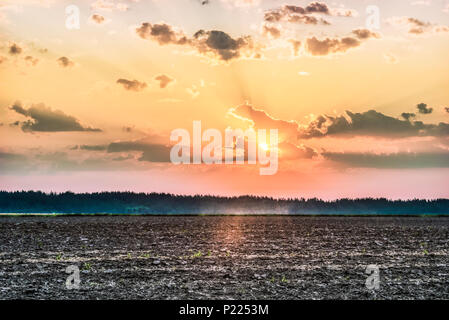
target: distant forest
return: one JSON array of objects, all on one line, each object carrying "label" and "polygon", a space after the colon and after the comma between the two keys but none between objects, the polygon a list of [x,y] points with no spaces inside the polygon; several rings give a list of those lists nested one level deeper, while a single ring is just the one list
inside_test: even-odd
[{"label": "distant forest", "polygon": [[412,215],[431,214],[449,214],[449,199],[425,200],[390,200],[382,198],[342,199],[331,201],[326,201],[318,199],[276,199],[267,197],[245,196],[236,197],[196,196],[184,196],[168,194],[150,193],[115,192],[87,193],[47,193],[36,191],[22,191],[12,192],[0,191],[0,213],[54,213],[77,214],[88,213],[125,214],[343,214],[408,214]]}]

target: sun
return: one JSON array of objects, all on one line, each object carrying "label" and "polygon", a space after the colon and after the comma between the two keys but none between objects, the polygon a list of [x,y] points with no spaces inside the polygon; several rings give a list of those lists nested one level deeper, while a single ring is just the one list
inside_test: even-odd
[{"label": "sun", "polygon": [[269,149],[269,148],[268,144],[265,143],[261,143],[260,142],[259,147],[265,151],[268,151]]}]

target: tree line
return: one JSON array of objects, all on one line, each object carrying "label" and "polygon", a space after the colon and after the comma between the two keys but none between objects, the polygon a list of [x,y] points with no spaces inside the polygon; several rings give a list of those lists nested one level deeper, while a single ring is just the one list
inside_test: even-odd
[{"label": "tree line", "polygon": [[449,214],[449,199],[425,200],[421,199],[405,200],[391,200],[384,198],[367,198],[351,199],[345,198],[331,201],[327,201],[315,198],[308,199],[302,198],[289,198],[281,199],[253,196],[223,197],[204,195],[187,196],[162,193],[108,192],[92,193],[75,193],[71,192],[57,193],[46,193],[39,191],[0,191],[0,213],[53,213],[80,214],[84,213],[141,214],[409,214],[413,215],[430,214]]}]

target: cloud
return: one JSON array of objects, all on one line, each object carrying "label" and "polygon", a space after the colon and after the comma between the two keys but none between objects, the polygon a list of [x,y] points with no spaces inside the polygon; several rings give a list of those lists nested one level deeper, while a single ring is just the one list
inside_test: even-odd
[{"label": "cloud", "polygon": [[313,148],[301,144],[297,145],[297,135],[299,127],[295,121],[288,121],[277,119],[271,116],[263,110],[255,108],[247,103],[234,108],[229,109],[228,114],[229,115],[235,118],[246,122],[250,128],[256,129],[263,129],[267,130],[274,129],[278,129],[279,149],[279,155],[282,160],[310,159],[319,155]]},{"label": "cloud", "polygon": [[15,55],[19,55],[21,54],[23,50],[18,44],[14,43],[12,43],[9,47],[9,51],[8,49],[9,54],[15,56]]},{"label": "cloud", "polygon": [[296,141],[297,134],[299,129],[298,124],[294,121],[287,121],[275,118],[271,116],[263,110],[255,108],[248,104],[244,104],[237,107],[229,109],[228,114],[229,115],[237,119],[244,121],[248,123],[250,127],[265,129],[278,129],[279,136],[279,140],[282,141],[289,140]]},{"label": "cloud", "polygon": [[110,153],[127,152],[134,151],[141,152],[141,157],[140,155],[139,161],[155,162],[170,162],[170,152],[171,148],[167,146],[160,144],[155,144],[147,142],[148,141],[139,140],[137,141],[132,141],[114,142],[110,144],[107,148],[107,152]]},{"label": "cloud", "polygon": [[4,152],[0,151],[0,161],[3,160],[12,160],[16,161],[19,160],[23,160],[27,158],[23,155],[14,153]]},{"label": "cloud", "polygon": [[26,62],[33,66],[38,65],[36,64],[40,61],[38,60],[40,59],[34,58],[31,56],[26,56],[24,59]]},{"label": "cloud", "polygon": [[157,42],[158,44],[163,45],[171,44],[184,45],[188,43],[189,39],[181,32],[176,31],[169,25],[164,23],[152,24],[145,22],[138,28],[136,28],[137,35],[143,39],[152,40]]},{"label": "cloud", "polygon": [[399,169],[424,168],[449,168],[449,153],[403,153],[383,154],[361,153],[339,153],[323,152],[323,157],[329,160],[337,162],[349,167],[373,168],[386,169],[390,168]]},{"label": "cloud", "polygon": [[58,57],[57,61],[60,66],[65,68],[74,66],[74,62],[72,61],[68,58],[64,56],[59,58]]},{"label": "cloud", "polygon": [[93,151],[103,151],[107,150],[108,146],[106,145],[82,145],[78,146],[80,150]]},{"label": "cloud", "polygon": [[411,119],[416,117],[416,114],[414,113],[407,113],[405,112],[401,114],[401,117],[408,121]]},{"label": "cloud", "polygon": [[449,107],[446,107],[444,108],[447,113],[449,113]]},{"label": "cloud", "polygon": [[319,138],[329,136],[363,136],[382,137],[399,138],[419,136],[424,136],[445,137],[449,136],[449,123],[441,122],[437,124],[426,124],[421,121],[411,121],[411,115],[408,120],[403,120],[385,115],[374,110],[358,113],[347,111],[343,115],[337,116],[320,115],[307,124],[301,124],[292,120],[288,120],[276,119],[263,110],[255,108],[247,104],[232,108],[228,112],[229,115],[235,118],[249,123],[250,127],[269,129],[278,129],[279,133],[279,139],[295,142],[299,139]]},{"label": "cloud", "polygon": [[172,27],[164,23],[152,24],[146,22],[136,29],[137,35],[144,39],[155,41],[160,45],[178,45],[191,47],[204,56],[221,61],[229,61],[243,56],[250,57],[255,57],[258,52],[258,46],[255,44],[250,36],[246,36],[237,38],[233,38],[225,32],[214,30],[210,31],[200,30],[195,33],[192,38],[188,38],[182,31],[177,31]]},{"label": "cloud", "polygon": [[267,35],[274,39],[276,39],[280,38],[281,35],[281,31],[278,27],[265,24],[262,27],[262,34]]},{"label": "cloud", "polygon": [[104,16],[98,14],[94,14],[91,16],[91,20],[96,23],[99,24],[101,24],[105,22],[105,20]]},{"label": "cloud", "polygon": [[26,156],[21,154],[6,152],[0,150],[0,171],[3,172],[11,171],[15,171],[17,170],[22,171],[25,167],[30,165],[28,160]]},{"label": "cloud", "polygon": [[159,84],[160,88],[165,88],[171,83],[175,80],[174,79],[166,75],[162,74],[157,76],[154,79],[157,81],[159,81]]},{"label": "cloud", "polygon": [[341,38],[326,38],[321,40],[315,37],[313,37],[306,39],[306,51],[312,55],[317,56],[323,56],[331,54],[339,53],[343,53],[347,51],[352,48],[360,46],[362,40],[366,40],[372,38],[378,38],[381,36],[378,34],[370,31],[366,29],[356,29],[352,31],[353,36],[349,36]]},{"label": "cloud", "polygon": [[334,53],[338,53],[345,52],[351,48],[354,48],[360,46],[361,42],[355,38],[349,37],[345,37],[340,39],[338,38],[326,38],[322,40],[317,39],[316,37],[306,39],[306,51],[311,54],[315,56],[321,56],[328,55]]},{"label": "cloud", "polygon": [[364,40],[372,38],[380,38],[380,35],[367,29],[356,29],[351,32],[359,39]]},{"label": "cloud", "polygon": [[420,121],[415,121],[403,120],[388,116],[374,110],[370,110],[362,113],[354,113],[347,110],[345,115],[335,117],[323,115],[312,121],[306,126],[301,126],[298,137],[306,139],[308,138],[321,137],[335,135],[360,136],[406,137],[417,136],[449,136],[449,124],[441,122],[438,124],[425,124]]},{"label": "cloud", "polygon": [[409,30],[407,31],[409,34],[418,35],[429,34],[434,33],[449,32],[449,27],[444,25],[439,25],[428,22],[423,21],[416,18],[410,17],[395,17],[388,19],[389,23],[396,26],[404,26]]},{"label": "cloud", "polygon": [[423,103],[421,103],[417,105],[418,112],[422,114],[429,114],[433,112],[433,108],[429,108],[428,109],[427,104]]},{"label": "cloud", "polygon": [[140,82],[136,80],[119,79],[115,82],[119,84],[120,84],[127,90],[131,91],[135,91],[137,92],[142,90],[146,88],[147,86],[148,85],[144,82]]},{"label": "cloud", "polygon": [[330,23],[326,20],[322,18],[310,14],[314,13],[329,14],[329,8],[324,4],[317,3],[313,3],[305,8],[299,6],[289,5],[285,5],[277,9],[265,11],[264,16],[264,21],[273,23],[274,22],[285,22],[301,24],[309,24],[314,25],[318,24],[329,25]]},{"label": "cloud", "polygon": [[[93,170],[97,171],[106,170],[121,170],[125,169],[122,165],[118,165],[112,161],[110,161],[115,159],[108,159],[101,155],[101,157],[92,156],[87,157],[84,153],[82,158],[78,159],[73,157],[74,153],[59,152],[44,152],[32,153],[33,150],[29,150],[26,154],[20,154],[4,152],[0,151],[0,171],[4,172],[22,172],[31,171],[45,172],[70,171],[80,171]],[[133,165],[132,170],[136,169],[136,165]]]},{"label": "cloud", "polygon": [[238,58],[245,52],[252,52],[255,48],[252,38],[250,36],[240,37],[235,39],[224,32],[216,30],[209,31],[199,30],[193,36],[194,40],[193,43],[197,50],[201,53],[208,56],[212,56],[220,60],[227,61]]},{"label": "cloud", "polygon": [[[122,170],[125,168],[121,165],[118,165],[111,159],[106,158],[103,153],[100,158],[96,155],[87,157],[84,153],[82,158],[72,157],[77,154],[57,151],[55,152],[42,152],[34,153],[30,150],[24,154],[20,154],[4,152],[0,151],[0,171],[5,172],[12,172],[16,171],[22,173],[28,171],[30,172],[35,171],[41,172],[74,171],[88,171],[93,170],[97,171],[106,170]],[[129,169],[136,170],[136,165],[134,165]]]},{"label": "cloud", "polygon": [[284,5],[278,8],[265,11],[264,16],[264,21],[269,22],[286,22],[290,23],[314,25],[320,24],[325,25],[329,25],[331,23],[318,15],[352,17],[358,14],[355,10],[342,8],[329,8],[325,3],[319,2],[312,2],[304,7],[293,5]]},{"label": "cloud", "polygon": [[27,109],[23,108],[20,102],[16,102],[10,109],[21,115],[32,119],[22,122],[16,122],[21,125],[21,127],[24,132],[53,132],[76,131],[100,132],[100,129],[82,126],[77,119],[72,116],[67,115],[61,111],[57,110],[53,110],[43,104],[37,104],[31,105],[31,107]]}]

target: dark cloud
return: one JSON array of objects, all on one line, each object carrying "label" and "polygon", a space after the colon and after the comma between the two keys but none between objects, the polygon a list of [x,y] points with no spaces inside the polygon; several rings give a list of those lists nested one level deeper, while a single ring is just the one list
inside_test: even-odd
[{"label": "dark cloud", "polygon": [[70,67],[74,66],[74,62],[72,61],[68,58],[64,56],[59,58],[58,57],[57,61],[60,66],[66,68],[66,67]]},{"label": "dark cloud", "polygon": [[375,168],[381,168],[386,169],[390,168],[399,169],[426,168],[449,168],[449,153],[405,153],[383,154],[359,153],[334,153],[326,152],[321,154],[327,159],[341,164],[350,167]]},{"label": "dark cloud", "polygon": [[252,51],[254,52],[255,47],[252,38],[249,36],[240,37],[235,39],[224,32],[216,30],[209,31],[199,30],[194,35],[194,39],[193,44],[200,53],[218,58],[220,60],[227,61],[238,58],[245,52]]},{"label": "dark cloud", "polygon": [[130,154],[126,156],[120,156],[112,158],[113,161],[124,161],[132,159],[134,159],[134,156]]},{"label": "dark cloud", "polygon": [[430,23],[421,21],[421,20],[414,18],[410,18],[412,17],[408,18],[407,17],[407,22],[414,25],[415,26],[419,27],[423,27],[431,25]]},{"label": "dark cloud", "polygon": [[10,171],[23,170],[24,167],[29,165],[28,158],[24,155],[15,153],[5,152],[0,150],[0,171],[3,172]]},{"label": "dark cloud", "polygon": [[[98,156],[94,154],[88,157],[84,153],[82,158],[73,157],[74,153],[58,152],[41,152],[34,154],[29,151],[25,154],[21,154],[4,152],[0,150],[0,172],[26,172],[37,171],[41,172],[72,171],[88,171],[93,170],[97,171],[106,170],[123,170],[127,168],[122,165],[118,165],[116,158],[108,159],[104,155]],[[131,170],[136,170],[137,166],[134,164],[128,168]]]},{"label": "dark cloud", "polygon": [[449,107],[446,107],[444,108],[447,113],[449,113]]},{"label": "dark cloud", "polygon": [[110,144],[107,148],[107,153],[122,152],[127,152],[134,151],[141,152],[141,157],[140,155],[139,161],[155,162],[170,162],[170,152],[171,148],[167,146],[160,144],[155,144],[149,143],[145,141],[140,140],[138,141],[131,141],[115,142]]},{"label": "dark cloud", "polygon": [[142,90],[146,88],[147,86],[148,85],[144,82],[140,82],[136,80],[119,79],[115,82],[122,85],[126,90],[135,91],[137,92]]},{"label": "dark cloud", "polygon": [[414,113],[405,113],[405,112],[401,114],[401,117],[408,121],[411,120],[411,119],[416,117],[416,114]]},{"label": "dark cloud", "polygon": [[319,2],[313,2],[304,7],[293,5],[284,5],[276,9],[265,11],[264,16],[264,20],[267,22],[285,22],[303,24],[316,25],[318,24],[329,25],[331,23],[321,17],[317,17],[317,15],[336,16],[352,17],[355,13],[355,10],[338,8],[334,9],[329,8],[325,3]]},{"label": "dark cloud", "polygon": [[445,26],[438,26],[434,25],[431,23],[422,21],[418,19],[414,18],[407,18],[405,23],[408,23],[409,27],[408,33],[418,35],[434,31],[435,32],[445,32],[449,31],[447,27]]},{"label": "dark cloud", "polygon": [[423,103],[421,103],[417,105],[418,112],[422,114],[429,114],[433,112],[433,108],[429,108],[428,109],[427,104]]},{"label": "dark cloud", "polygon": [[101,24],[105,22],[105,18],[101,15],[97,14],[94,14],[91,16],[91,20],[96,23],[99,24]]},{"label": "dark cloud", "polygon": [[155,41],[161,45],[168,45],[168,44],[189,46],[197,50],[200,54],[223,61],[228,61],[243,56],[255,56],[258,52],[255,44],[250,36],[239,37],[235,39],[224,32],[216,30],[209,31],[201,30],[197,31],[191,39],[185,36],[183,32],[174,30],[171,26],[163,23],[158,24],[142,23],[141,27],[137,28],[136,32],[141,38]]},{"label": "dark cloud", "polygon": [[295,121],[288,121],[274,118],[263,110],[254,108],[250,105],[243,105],[229,110],[229,114],[238,119],[251,122],[257,128],[274,129],[278,129],[281,141],[286,140],[294,142],[298,139],[306,139],[323,137],[328,136],[372,136],[400,138],[404,137],[423,136],[433,136],[438,137],[449,136],[449,124],[442,122],[438,124],[426,124],[421,121],[417,121],[403,120],[385,115],[379,112],[372,110],[360,113],[355,113],[348,111],[343,115],[337,116],[320,115],[314,120],[305,125],[299,123]]},{"label": "dark cloud", "polygon": [[154,79],[157,81],[159,81],[159,84],[160,88],[166,88],[170,83],[174,81],[174,79],[166,75],[162,74],[157,76]]},{"label": "dark cloud", "polygon": [[306,138],[321,137],[333,135],[366,136],[404,137],[415,136],[449,136],[449,124],[442,122],[438,124],[425,124],[420,121],[415,121],[403,120],[388,116],[374,110],[370,110],[362,113],[353,113],[347,110],[345,116],[320,116],[315,120],[309,123],[306,127],[302,127],[299,131],[299,138]]},{"label": "dark cloud", "polygon": [[308,5],[307,5],[305,9],[306,13],[317,13],[330,14],[330,10],[329,9],[325,3],[315,2],[313,2]]},{"label": "dark cloud", "polygon": [[93,151],[103,151],[107,150],[108,146],[106,145],[80,145],[79,148],[80,150]]},{"label": "dark cloud", "polygon": [[20,123],[22,130],[26,132],[52,132],[75,131],[82,131],[97,132],[102,131],[99,129],[82,126],[77,119],[72,116],[67,115],[61,111],[57,110],[53,110],[43,104],[32,105],[30,108],[26,109],[21,106],[20,102],[16,102],[10,109],[18,113],[32,119]]},{"label": "dark cloud", "polygon": [[288,18],[288,22],[293,23],[303,24],[314,25],[321,24],[326,25],[330,25],[330,22],[322,18],[318,18],[314,16],[304,15],[292,15]]},{"label": "dark cloud", "polygon": [[10,55],[17,55],[21,54],[23,50],[20,46],[15,43],[12,43],[9,47],[9,51],[8,51]]},{"label": "dark cloud", "polygon": [[16,161],[21,160],[25,160],[26,158],[26,156],[20,154],[5,152],[0,151],[0,161],[5,160],[12,160]]},{"label": "dark cloud", "polygon": [[144,39],[148,39],[153,40],[157,42],[161,45],[174,44],[182,45],[187,44],[189,40],[187,38],[182,32],[178,32],[174,30],[170,25],[164,23],[154,24],[149,23],[145,22],[138,28],[136,30],[137,35]]},{"label": "dark cloud", "polygon": [[266,11],[264,14],[264,20],[267,22],[285,22],[303,24],[310,24],[314,25],[319,24],[329,25],[330,23],[324,19],[310,14],[317,13],[328,14],[329,8],[325,4],[313,3],[305,8],[297,6],[291,5],[285,5],[277,9]]}]

